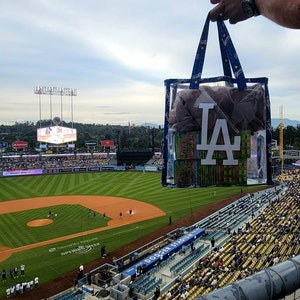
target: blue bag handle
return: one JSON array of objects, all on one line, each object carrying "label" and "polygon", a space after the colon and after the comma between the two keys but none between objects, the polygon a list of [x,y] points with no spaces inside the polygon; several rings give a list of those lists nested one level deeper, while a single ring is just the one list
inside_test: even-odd
[{"label": "blue bag handle", "polygon": [[225,76],[230,77],[232,78],[231,65],[230,67],[229,59],[226,52],[222,39],[222,37],[219,30],[218,31],[219,43],[221,55],[222,62],[224,74]]},{"label": "blue bag handle", "polygon": [[[232,77],[231,70],[232,70],[236,79],[237,85],[240,90],[247,88],[246,81],[239,59],[230,36],[225,24],[221,18],[218,18],[217,21],[219,40],[220,48],[222,59],[224,75],[228,77]],[[210,20],[208,15],[207,17],[200,40],[197,50],[195,59],[189,88],[192,89],[198,89],[201,79],[206,51]]]}]

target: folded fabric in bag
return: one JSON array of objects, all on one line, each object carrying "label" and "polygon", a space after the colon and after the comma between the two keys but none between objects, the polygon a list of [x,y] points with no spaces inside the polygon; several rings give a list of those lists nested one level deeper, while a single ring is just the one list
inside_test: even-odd
[{"label": "folded fabric in bag", "polygon": [[271,184],[271,155],[270,106],[268,88],[268,79],[264,77],[258,78],[245,78],[239,59],[225,25],[221,19],[217,20],[219,39],[224,75],[210,78],[203,78],[202,73],[208,37],[209,18],[207,18],[203,30],[195,58],[191,79],[165,79],[166,93],[164,137],[163,144],[163,154],[164,164],[162,172],[162,185],[173,187],[196,187],[212,185],[236,185],[259,184]]},{"label": "folded fabric in bag", "polygon": [[170,111],[169,120],[169,127],[176,131],[182,132],[197,131],[201,129],[202,119],[202,110],[198,108],[200,103],[213,103],[216,108],[210,112],[208,122],[208,129],[212,131],[217,119],[224,118],[228,121],[229,126],[229,130],[237,133],[242,130],[250,130],[253,132],[260,130],[265,129],[265,101],[263,101],[265,92],[263,88],[259,83],[251,88],[242,90],[237,88],[233,88],[218,86],[200,86],[199,89],[188,89],[177,92],[174,108]]}]

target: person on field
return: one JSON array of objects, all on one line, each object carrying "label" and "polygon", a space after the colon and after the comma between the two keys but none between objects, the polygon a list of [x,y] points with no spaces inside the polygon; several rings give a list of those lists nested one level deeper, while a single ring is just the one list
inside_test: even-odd
[{"label": "person on field", "polygon": [[1,273],[2,278],[2,282],[5,282],[6,280],[6,269],[3,269]]},{"label": "person on field", "polygon": [[83,274],[84,268],[82,264],[81,264],[78,269],[78,280],[82,278],[83,278]]},{"label": "person on field", "polygon": [[39,279],[38,276],[35,276],[34,281],[34,287],[37,288],[39,283]]},{"label": "person on field", "polygon": [[21,264],[20,267],[21,276],[23,277],[25,274],[25,265],[23,264]]},{"label": "person on field", "polygon": [[18,284],[17,282],[15,286],[16,292],[16,294],[19,295],[20,294],[20,290],[21,284],[19,281]]},{"label": "person on field", "polygon": [[10,292],[10,288],[9,286],[6,290],[7,299],[8,298],[11,296]]},{"label": "person on field", "polygon": [[17,266],[15,267],[14,268],[14,272],[13,270],[14,274],[14,278],[18,278],[18,275],[19,271]]},{"label": "person on field", "polygon": [[10,268],[10,278],[13,279],[14,279],[14,269],[12,268]]},{"label": "person on field", "polygon": [[211,21],[216,21],[219,16],[224,20],[229,20],[230,24],[235,24],[242,21],[246,20],[252,17],[261,15],[284,27],[295,29],[300,29],[300,0],[211,0],[209,1],[216,6],[211,10],[209,14]]},{"label": "person on field", "polygon": [[101,248],[101,256],[102,258],[105,257],[106,253],[106,247],[104,244]]},{"label": "person on field", "polygon": [[24,289],[23,284],[21,281],[20,284],[19,293],[22,294],[24,293]]}]

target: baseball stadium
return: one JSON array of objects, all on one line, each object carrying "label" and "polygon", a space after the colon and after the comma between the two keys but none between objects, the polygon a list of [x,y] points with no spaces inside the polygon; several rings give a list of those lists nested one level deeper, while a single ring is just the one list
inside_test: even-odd
[{"label": "baseball stadium", "polygon": [[[237,56],[224,24],[218,21],[219,38],[225,76],[201,79],[209,22],[208,18],[200,41],[191,79],[165,79],[165,119],[160,150],[156,152],[153,144],[151,151],[121,149],[119,132],[116,140],[103,139],[100,144],[102,152],[95,151],[99,141],[85,140],[86,152],[76,151],[77,132],[72,115],[69,128],[61,117],[53,117],[51,103],[49,123],[42,122],[41,113],[42,95],[50,95],[50,102],[57,96],[76,96],[76,89],[37,86],[34,91],[39,97],[40,119],[36,130],[38,153],[29,153],[27,140],[12,141],[13,153],[6,153],[5,149],[11,145],[1,141],[0,188],[0,265],[2,277],[0,288],[0,298],[65,300],[70,299],[132,299],[136,300],[197,299],[201,300],[224,299],[237,300],[300,299],[300,227],[299,170],[296,165],[287,172],[282,166],[280,174],[273,173],[270,104],[267,78],[245,78]],[[283,144],[280,144],[280,157],[283,162]]]}]

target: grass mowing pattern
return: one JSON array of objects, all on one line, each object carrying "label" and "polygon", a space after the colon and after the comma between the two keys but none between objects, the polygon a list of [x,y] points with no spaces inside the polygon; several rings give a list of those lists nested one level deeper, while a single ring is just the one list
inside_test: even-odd
[{"label": "grass mowing pattern", "polygon": [[[160,173],[126,172],[108,172],[106,173],[90,173],[51,175],[8,178],[0,178],[0,201],[6,201],[26,198],[61,195],[96,195],[115,196],[134,199],[150,203],[157,206],[166,212],[166,216],[83,237],[78,238],[67,241],[17,253],[0,264],[0,268],[8,271],[10,267],[18,266],[23,262],[26,266],[26,275],[24,280],[30,280],[36,273],[40,278],[40,283],[46,282],[60,276],[69,271],[77,268],[81,264],[99,258],[100,250],[100,245],[105,244],[108,252],[123,246],[147,234],[168,224],[168,219],[171,214],[173,221],[188,215],[204,206],[228,196],[240,194],[241,187],[232,187],[220,188],[212,187],[197,189],[187,189],[165,188],[160,185]],[[77,230],[83,232],[82,223],[75,225],[82,213],[76,205],[62,205],[51,209],[61,215],[68,215],[68,223],[74,225],[63,229],[64,234],[50,225],[38,229],[46,230],[41,234],[37,234],[27,229],[24,224],[28,220],[47,214],[49,207],[44,212],[40,209],[2,215],[0,219],[0,229],[5,228],[5,233],[1,235],[1,246],[6,245],[10,247],[15,247],[35,242],[43,237],[45,240],[63,234],[68,235]],[[84,254],[63,254],[82,246],[93,244],[94,250]],[[4,296],[6,287],[15,281],[8,279],[5,284],[1,284],[0,291],[0,297]],[[251,187],[243,187],[244,191],[251,191]],[[99,223],[98,227],[104,225]]]},{"label": "grass mowing pattern", "polygon": [[[52,207],[36,209],[0,215],[0,224],[4,224],[1,228],[0,245],[13,248],[24,246],[22,245],[32,244],[43,241],[46,239],[52,239],[101,227],[106,225],[109,219],[109,218],[104,219],[98,212],[95,216],[93,214],[89,214],[88,209],[80,205],[58,205]],[[52,215],[58,215],[52,217],[54,222],[46,226],[36,227],[31,227],[26,225],[29,221],[40,219],[44,219],[48,218],[49,209],[52,213]],[[7,236],[12,236],[8,240]]]}]

